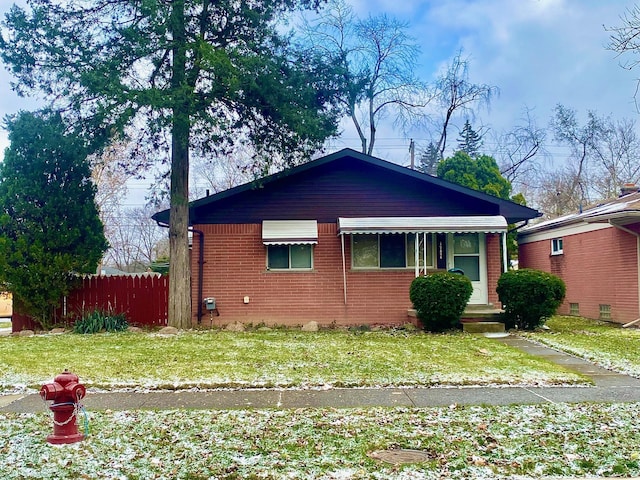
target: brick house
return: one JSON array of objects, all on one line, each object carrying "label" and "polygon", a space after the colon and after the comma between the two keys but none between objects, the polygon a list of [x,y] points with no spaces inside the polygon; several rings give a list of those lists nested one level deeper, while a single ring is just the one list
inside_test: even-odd
[{"label": "brick house", "polygon": [[568,315],[578,315],[589,318],[608,320],[620,323],[628,323],[640,317],[639,289],[640,233],[640,194],[635,187],[630,194],[626,189],[619,198],[580,212],[522,228],[518,234],[519,252],[519,267],[524,268],[533,268],[549,272],[559,276],[565,281],[567,289],[566,299],[557,313]]},{"label": "brick house", "polygon": [[[459,267],[472,281],[474,291],[470,303],[484,305],[498,302],[494,287],[507,262],[505,252],[507,225],[536,217],[540,213],[529,208],[466,188],[383,160],[346,149],[289,170],[194,201],[190,205],[190,223],[194,232],[192,259],[192,295],[195,323],[222,325],[234,322],[294,325],[315,321],[322,325],[403,324],[408,320],[410,282],[419,274]],[[203,305],[203,299],[215,297],[218,316],[212,316]],[[152,217],[160,224],[168,225],[170,212],[166,209]]]}]

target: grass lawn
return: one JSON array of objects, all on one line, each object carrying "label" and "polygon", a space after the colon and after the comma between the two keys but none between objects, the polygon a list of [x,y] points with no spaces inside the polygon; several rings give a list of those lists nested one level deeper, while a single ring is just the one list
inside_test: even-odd
[{"label": "grass lawn", "polygon": [[551,319],[546,323],[550,330],[543,332],[538,332],[525,334],[526,337],[564,351],[569,352],[598,364],[603,367],[634,376],[640,377],[640,329],[636,328],[623,329],[620,325],[578,317],[558,316]]},{"label": "grass lawn", "polygon": [[[15,479],[272,479],[376,479],[411,480],[421,479],[518,480],[563,477],[640,477],[640,404],[599,404],[595,403],[431,408],[316,409],[203,411],[199,410],[88,412],[89,435],[84,441],[70,445],[50,446],[45,439],[52,430],[52,419],[46,414],[0,414],[0,478]],[[0,337],[0,366],[10,379],[3,378],[5,392],[14,390],[17,378],[35,388],[67,366],[92,386],[141,386],[151,388],[196,385],[237,387],[279,385],[303,387],[321,384],[352,385],[527,383],[538,377],[545,383],[576,381],[580,379],[543,361],[521,354],[491,339],[462,334],[432,335],[401,332],[359,332],[330,331],[315,333],[276,330],[269,332],[187,332],[171,338],[149,334],[53,335],[30,337]],[[556,317],[549,322],[551,332],[529,334],[533,339],[565,348],[585,356],[625,364],[627,369],[639,369],[638,331],[570,317]],[[402,448],[420,450],[428,459],[422,463],[395,465],[375,459],[378,450]]]},{"label": "grass lawn", "polygon": [[[175,410],[167,411],[90,412],[90,436],[80,443],[57,446],[47,444],[45,438],[52,430],[52,420],[45,414],[0,414],[0,477],[4,479],[150,479],[380,479],[501,479],[556,478],[560,476],[640,476],[640,446],[637,440],[640,427],[639,404],[615,405],[584,404],[570,405],[549,405],[497,407],[403,408],[204,411]],[[417,449],[429,457],[426,462],[404,465],[393,465],[372,458],[376,451],[397,448]]]},{"label": "grass lawn", "polygon": [[0,337],[0,393],[38,388],[66,368],[77,374],[86,386],[106,389],[136,387],[153,389],[281,387],[304,388],[320,386],[352,387],[360,386],[501,385],[544,385],[586,383],[586,379],[561,367],[513,349],[491,339],[460,333],[438,335],[400,331],[352,332],[341,330],[310,332],[277,329],[269,331],[228,332],[224,331],[201,331],[183,332],[176,336],[164,336],[148,333],[130,333],[83,335],[72,334],[25,337]]}]

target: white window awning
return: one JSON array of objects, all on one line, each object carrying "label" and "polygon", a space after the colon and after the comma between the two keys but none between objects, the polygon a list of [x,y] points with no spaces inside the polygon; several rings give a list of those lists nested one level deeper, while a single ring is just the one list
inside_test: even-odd
[{"label": "white window awning", "polygon": [[471,232],[482,233],[503,233],[507,231],[507,222],[504,216],[450,216],[446,217],[378,217],[356,218],[338,218],[338,234],[382,234],[405,233],[467,233]]},{"label": "white window awning", "polygon": [[268,220],[263,220],[262,233],[263,244],[268,245],[287,245],[314,244],[318,244],[318,232],[316,220],[280,220],[276,221]]}]

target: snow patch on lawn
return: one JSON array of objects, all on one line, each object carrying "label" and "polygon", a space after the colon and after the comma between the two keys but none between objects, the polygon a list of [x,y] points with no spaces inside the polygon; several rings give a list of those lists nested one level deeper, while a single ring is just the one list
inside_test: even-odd
[{"label": "snow patch on lawn", "polygon": [[[0,479],[92,478],[111,479],[151,478],[170,479],[204,478],[327,479],[343,480],[374,479],[417,480],[438,478],[463,480],[520,479],[566,476],[636,476],[640,474],[640,447],[632,441],[640,427],[639,404],[572,404],[497,407],[393,408],[204,411],[184,410],[156,411],[90,412],[90,430],[87,439],[71,445],[49,445],[45,436],[52,432],[52,420],[47,414],[0,414]],[[429,460],[423,463],[394,465],[372,459],[367,454],[377,449],[413,448],[428,453]]]}]

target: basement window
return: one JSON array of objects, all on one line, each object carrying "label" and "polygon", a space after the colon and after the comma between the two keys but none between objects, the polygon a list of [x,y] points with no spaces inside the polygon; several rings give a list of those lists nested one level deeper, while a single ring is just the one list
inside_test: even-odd
[{"label": "basement window", "polygon": [[570,308],[569,315],[574,316],[579,316],[579,303],[570,303]]},{"label": "basement window", "polygon": [[610,320],[611,318],[611,306],[607,304],[600,304],[599,307],[599,318],[602,320]]},{"label": "basement window", "polygon": [[559,255],[563,254],[563,239],[561,238],[555,238],[551,240],[551,255]]}]

